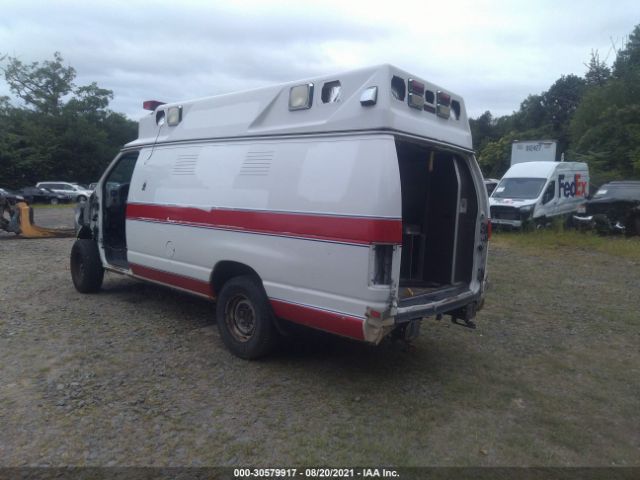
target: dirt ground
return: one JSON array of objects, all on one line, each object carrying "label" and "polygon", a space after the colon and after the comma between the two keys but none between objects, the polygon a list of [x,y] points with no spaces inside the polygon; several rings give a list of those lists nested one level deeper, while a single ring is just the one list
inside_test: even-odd
[{"label": "dirt ground", "polygon": [[[564,248],[553,251],[519,250],[496,235],[492,241],[489,267],[492,285],[475,331],[432,319],[423,322],[422,335],[411,348],[387,342],[376,348],[317,333],[304,334],[265,360],[246,363],[225,351],[216,329],[212,303],[107,273],[102,293],[82,296],[73,289],[67,261],[73,239],[19,240],[0,233],[0,466],[43,465],[155,465],[159,466],[246,465],[386,465],[587,466],[640,465],[640,260]],[[69,208],[44,208],[36,210],[36,222],[50,226],[69,225],[74,211]]]}]

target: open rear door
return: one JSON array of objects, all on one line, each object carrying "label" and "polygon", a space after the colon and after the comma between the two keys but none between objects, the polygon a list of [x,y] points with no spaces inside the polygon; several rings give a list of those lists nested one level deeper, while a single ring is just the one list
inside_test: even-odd
[{"label": "open rear door", "polygon": [[458,287],[462,290],[467,289],[472,277],[475,232],[478,210],[478,199],[467,158],[460,154],[439,149],[430,145],[397,139],[396,144],[399,163],[402,193],[403,245],[401,265],[400,298]]}]

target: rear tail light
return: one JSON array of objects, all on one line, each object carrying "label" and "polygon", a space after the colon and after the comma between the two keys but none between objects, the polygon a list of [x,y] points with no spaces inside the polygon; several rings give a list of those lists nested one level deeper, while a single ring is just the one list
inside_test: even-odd
[{"label": "rear tail light", "polygon": [[394,245],[373,245],[373,264],[371,270],[371,284],[376,285],[391,285],[391,280],[392,264],[394,249]]},{"label": "rear tail light", "polygon": [[372,309],[369,307],[367,307],[367,312],[368,316],[372,318],[379,319],[382,317],[382,313],[380,311]]}]

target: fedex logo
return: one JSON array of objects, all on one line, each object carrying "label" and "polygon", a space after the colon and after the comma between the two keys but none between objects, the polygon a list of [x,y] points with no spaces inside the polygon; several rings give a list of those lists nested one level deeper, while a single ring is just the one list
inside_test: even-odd
[{"label": "fedex logo", "polygon": [[565,175],[561,174],[558,178],[559,186],[559,196],[570,197],[582,197],[586,196],[587,186],[587,181],[582,181],[581,178],[582,178],[581,174],[575,174],[573,180],[574,181],[564,181]]}]

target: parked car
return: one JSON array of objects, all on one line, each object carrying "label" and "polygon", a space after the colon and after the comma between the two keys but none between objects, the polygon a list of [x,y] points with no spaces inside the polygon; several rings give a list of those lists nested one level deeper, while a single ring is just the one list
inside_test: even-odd
[{"label": "parked car", "polygon": [[72,200],[71,196],[64,194],[57,193],[45,188],[31,187],[26,187],[21,190],[21,194],[28,203],[48,203],[54,205],[60,203],[66,203]]},{"label": "parked car", "polygon": [[487,191],[487,195],[491,195],[493,191],[496,187],[500,181],[500,180],[492,178],[485,178],[484,181],[485,186]]},{"label": "parked car", "polygon": [[23,196],[19,193],[8,189],[0,188],[0,195],[1,195],[12,204],[18,202],[23,201],[25,200]]},{"label": "parked car", "polygon": [[578,208],[578,215],[573,216],[575,224],[594,228],[601,233],[625,233],[629,235],[640,235],[640,181],[612,181],[601,186],[591,200],[584,203]]},{"label": "parked car", "polygon": [[67,182],[47,181],[45,182],[38,182],[35,187],[49,189],[56,193],[68,195],[74,200],[80,202],[88,199],[92,192],[91,191],[76,184]]}]

